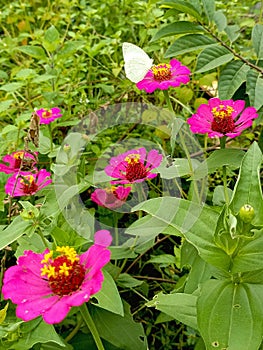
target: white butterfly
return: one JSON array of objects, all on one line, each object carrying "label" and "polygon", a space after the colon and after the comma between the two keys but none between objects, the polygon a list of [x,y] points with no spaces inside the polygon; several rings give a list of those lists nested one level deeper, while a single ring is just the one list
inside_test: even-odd
[{"label": "white butterfly", "polygon": [[153,63],[153,59],[152,59],[140,48],[132,43],[124,42],[122,46],[123,55],[124,59],[124,67],[125,73],[128,79],[135,83],[137,83],[143,79],[150,68],[152,67]]}]

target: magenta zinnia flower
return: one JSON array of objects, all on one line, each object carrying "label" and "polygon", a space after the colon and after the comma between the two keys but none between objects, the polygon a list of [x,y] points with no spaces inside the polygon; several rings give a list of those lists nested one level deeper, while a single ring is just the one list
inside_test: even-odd
[{"label": "magenta zinnia flower", "polygon": [[60,109],[57,107],[55,107],[48,110],[43,108],[35,111],[38,116],[39,116],[40,120],[40,124],[48,124],[55,120],[56,119],[61,117],[62,115]]},{"label": "magenta zinnia flower", "polygon": [[157,89],[166,90],[171,86],[176,87],[180,86],[181,83],[185,84],[189,82],[190,78],[189,79],[190,72],[189,68],[181,64],[181,62],[175,59],[170,60],[170,64],[166,63],[155,65],[150,69],[142,80],[135,85],[141,90],[144,89],[147,93],[151,93]]},{"label": "magenta zinnia flower", "polygon": [[18,173],[14,173],[7,181],[5,188],[5,192],[9,195],[13,197],[20,196],[27,196],[35,194],[35,193],[51,183],[52,181],[50,178],[51,174],[44,169],[41,169],[39,172],[35,173],[22,171]]},{"label": "magenta zinnia flower", "polygon": [[119,179],[111,181],[112,184],[124,184],[131,183],[142,182],[147,179],[151,179],[157,176],[157,174],[150,171],[159,166],[162,160],[162,155],[156,150],[151,150],[147,156],[145,148],[140,148],[136,150],[130,150],[126,152],[115,157],[111,157],[110,164],[105,169],[106,174],[114,178]]},{"label": "magenta zinnia flower", "polygon": [[190,130],[194,133],[204,134],[208,133],[209,138],[226,136],[233,138],[240,135],[243,130],[251,126],[254,119],[258,117],[255,107],[249,107],[245,108],[245,101],[241,100],[221,100],[218,98],[211,98],[208,102],[208,104],[201,104],[197,110],[197,113],[192,115],[187,121],[190,126]]},{"label": "magenta zinnia flower", "polygon": [[112,238],[109,231],[106,230],[96,231],[94,244],[85,252],[79,255],[76,252],[73,248],[67,246],[57,247],[55,251],[47,249],[42,253],[36,253],[30,250],[24,252],[24,255],[19,257],[16,266],[12,266],[5,272],[4,276],[2,292],[5,299],[10,299],[15,304],[17,304],[16,315],[24,321],[29,321],[41,315],[47,324],[53,324],[61,322],[67,315],[72,306],[79,306],[88,301],[92,295],[98,292],[101,288],[104,277],[101,269],[110,261],[110,251],[106,248],[111,244]]},{"label": "magenta zinnia flower", "polygon": [[127,198],[131,190],[131,187],[115,186],[110,187],[112,188],[102,189],[96,189],[91,195],[91,199],[96,203],[101,206],[111,209],[119,208],[119,207],[123,205]]},{"label": "magenta zinnia flower", "polygon": [[5,172],[3,173],[10,174],[16,172],[20,169],[21,163],[23,159],[23,166],[22,168],[27,166],[27,165],[31,167],[36,163],[36,158],[37,154],[35,151],[35,158],[34,155],[29,153],[22,150],[21,151],[17,151],[10,154],[6,155],[2,158],[2,161],[9,164],[9,165],[4,164],[0,164],[0,172]]}]

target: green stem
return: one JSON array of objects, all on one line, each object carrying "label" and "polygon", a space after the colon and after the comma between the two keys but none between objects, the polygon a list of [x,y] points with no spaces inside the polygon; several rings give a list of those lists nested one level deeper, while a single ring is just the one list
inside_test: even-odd
[{"label": "green stem", "polygon": [[[224,191],[225,201],[227,205],[229,204],[229,200],[227,184],[227,170],[226,165],[223,165],[222,169],[223,173],[223,179]],[[221,149],[225,149],[226,139],[225,135],[224,137],[220,138],[220,145]]]},{"label": "green stem", "polygon": [[46,240],[43,234],[41,229],[39,228],[37,231],[37,232],[40,237],[45,248],[48,248],[48,245]]},{"label": "green stem", "polygon": [[51,124],[48,124],[48,128],[50,137],[50,152],[54,151],[53,150],[53,144],[52,129]]},{"label": "green stem", "polygon": [[81,314],[83,319],[90,331],[97,346],[97,349],[100,350],[105,350],[105,349],[99,335],[98,331],[88,310],[86,303],[83,303],[79,308]]},{"label": "green stem", "polygon": [[[190,154],[186,145],[184,141],[184,136],[182,133],[181,128],[178,133],[179,133],[180,140],[184,151],[187,158],[189,167],[191,174],[193,174],[193,168]],[[174,114],[174,112],[169,95],[167,90],[163,90],[163,91],[167,105],[169,110]],[[194,192],[196,196],[196,200],[199,202],[200,202],[200,198],[196,181],[193,179]]]},{"label": "green stem", "polygon": [[118,213],[114,212],[113,213],[114,226],[115,240],[115,246],[118,246],[119,244],[119,237],[118,222]]}]

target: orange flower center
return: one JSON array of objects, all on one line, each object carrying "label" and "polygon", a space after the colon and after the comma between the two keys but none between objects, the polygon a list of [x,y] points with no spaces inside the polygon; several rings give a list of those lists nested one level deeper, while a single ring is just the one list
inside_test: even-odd
[{"label": "orange flower center", "polygon": [[62,246],[63,247],[57,247],[55,253],[52,249],[49,253],[45,254],[44,259],[40,262],[44,265],[41,269],[41,275],[48,280],[49,286],[54,294],[61,296],[70,294],[80,288],[83,282],[85,275],[85,270],[83,266],[79,263],[79,258],[74,248]]},{"label": "orange flower center", "polygon": [[125,159],[125,160],[127,163],[125,175],[126,179],[130,182],[132,182],[136,180],[146,178],[148,173],[148,172],[144,165],[140,160],[140,155],[138,154],[129,154]]},{"label": "orange flower center", "polygon": [[159,82],[165,81],[170,79],[172,75],[171,69],[171,65],[170,64],[162,63],[163,64],[156,65],[151,68],[152,71],[154,76],[154,80],[158,81]]},{"label": "orange flower center", "polygon": [[233,132],[235,128],[235,124],[232,115],[233,111],[234,113],[234,108],[228,105],[224,105],[222,104],[218,106],[211,109],[214,117],[212,122],[211,129],[214,131],[219,132],[225,134],[231,132]]},{"label": "orange flower center", "polygon": [[21,160],[22,160],[24,152],[23,151],[19,151],[13,154],[13,158],[15,159],[14,167],[17,169],[19,169],[21,164]]},{"label": "orange flower center", "polygon": [[42,118],[46,119],[51,117],[52,115],[52,111],[50,110],[44,110],[42,114]]},{"label": "orange flower center", "polygon": [[31,194],[37,191],[38,187],[37,182],[36,184],[35,179],[33,175],[25,175],[21,178],[20,183],[22,185],[22,189],[25,194]]}]

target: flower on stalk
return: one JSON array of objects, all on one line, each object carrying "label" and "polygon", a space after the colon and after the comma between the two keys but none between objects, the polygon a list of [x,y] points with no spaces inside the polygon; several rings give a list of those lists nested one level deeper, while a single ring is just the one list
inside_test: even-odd
[{"label": "flower on stalk", "polygon": [[2,161],[9,164],[10,165],[4,164],[0,164],[0,172],[3,172],[7,174],[15,173],[16,172],[20,169],[22,161],[23,161],[22,168],[23,169],[27,167],[32,168],[36,163],[37,151],[33,154],[31,154],[22,150],[20,151],[16,151],[4,156],[2,159]]},{"label": "flower on stalk", "polygon": [[147,156],[146,149],[142,147],[138,149],[130,150],[115,157],[111,157],[110,164],[105,168],[105,172],[107,175],[117,179],[110,182],[113,184],[125,184],[142,182],[147,179],[151,179],[157,176],[157,173],[152,173],[151,170],[159,166],[163,158],[161,154],[159,154],[157,150],[150,150]]},{"label": "flower on stalk", "polygon": [[52,182],[51,178],[51,174],[44,169],[42,169],[36,173],[30,172],[25,172],[23,171],[15,173],[8,179],[5,188],[5,192],[9,195],[13,197],[22,196],[28,196],[33,195],[40,190]]},{"label": "flower on stalk", "polygon": [[121,207],[125,202],[131,190],[131,187],[117,186],[119,187],[113,186],[111,188],[103,189],[96,189],[91,195],[91,200],[101,206],[111,209],[113,209]]},{"label": "flower on stalk", "polygon": [[66,246],[58,247],[54,251],[47,249],[42,253],[36,253],[30,250],[24,251],[24,255],[19,257],[16,266],[13,266],[6,270],[4,276],[2,292],[5,299],[10,299],[15,304],[17,304],[16,315],[24,321],[29,321],[41,315],[47,324],[53,324],[61,322],[67,315],[72,306],[79,306],[88,301],[92,295],[100,291],[104,277],[101,269],[110,261],[110,251],[106,248],[111,244],[112,238],[109,231],[102,230],[95,233],[95,242],[87,251],[79,255],[76,252],[74,248]]},{"label": "flower on stalk", "polygon": [[61,111],[58,107],[55,107],[48,110],[43,108],[35,111],[35,112],[39,117],[40,118],[39,123],[42,124],[49,124],[56,119],[61,117],[62,116]]},{"label": "flower on stalk", "polygon": [[245,101],[241,100],[221,100],[218,98],[211,98],[208,102],[208,104],[201,104],[197,110],[197,113],[192,115],[187,121],[190,126],[190,130],[194,133],[204,134],[208,133],[209,138],[226,136],[233,138],[240,135],[243,130],[251,126],[254,119],[258,117],[255,107],[249,107],[245,108]]},{"label": "flower on stalk", "polygon": [[142,80],[135,85],[141,90],[144,89],[147,93],[151,93],[157,89],[166,90],[170,87],[177,87],[183,84],[187,84],[190,80],[189,76],[191,72],[190,72],[189,68],[181,64],[181,62],[173,58],[168,65],[168,63],[162,63],[154,66],[150,69]]}]

